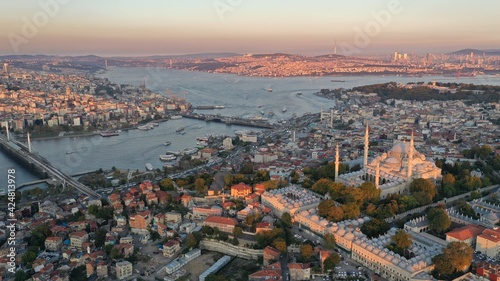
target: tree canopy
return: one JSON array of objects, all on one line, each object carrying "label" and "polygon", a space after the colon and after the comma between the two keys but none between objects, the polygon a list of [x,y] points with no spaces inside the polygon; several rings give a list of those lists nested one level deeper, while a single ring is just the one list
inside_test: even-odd
[{"label": "tree canopy", "polygon": [[428,213],[427,218],[428,219],[430,228],[438,233],[441,233],[446,230],[451,226],[451,221],[448,215],[444,209],[437,207],[436,208],[432,208]]}]

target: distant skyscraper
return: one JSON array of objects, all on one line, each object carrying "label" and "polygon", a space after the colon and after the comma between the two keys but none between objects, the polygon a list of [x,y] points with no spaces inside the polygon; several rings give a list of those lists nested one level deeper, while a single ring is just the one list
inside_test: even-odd
[{"label": "distant skyscraper", "polygon": [[337,50],[336,41],[335,39],[334,48],[334,53],[332,54],[336,55],[337,54]]},{"label": "distant skyscraper", "polygon": [[398,59],[398,52],[396,52],[398,51],[394,52],[394,56],[393,61],[397,61]]},{"label": "distant skyscraper", "polygon": [[108,66],[108,62],[106,58],[105,60],[105,66],[107,69]]},{"label": "distant skyscraper", "polygon": [[3,70],[5,74],[8,74],[9,70],[9,64],[8,63],[4,63],[3,66]]}]

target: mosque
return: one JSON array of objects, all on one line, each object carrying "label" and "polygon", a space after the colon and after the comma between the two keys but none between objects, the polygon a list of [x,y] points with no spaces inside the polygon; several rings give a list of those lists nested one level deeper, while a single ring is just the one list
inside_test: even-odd
[{"label": "mosque", "polygon": [[336,149],[335,170],[335,177],[336,181],[350,186],[358,186],[366,181],[375,183],[376,187],[381,190],[381,198],[385,198],[389,194],[404,194],[408,193],[408,188],[413,179],[418,178],[430,179],[435,182],[441,180],[441,169],[437,167],[432,159],[428,159],[414,148],[414,142],[413,131],[410,142],[400,142],[395,144],[391,150],[376,157],[368,161],[369,135],[368,123],[366,127],[364,145],[364,163],[363,168],[359,171],[338,175],[339,159],[339,151],[338,145]]}]

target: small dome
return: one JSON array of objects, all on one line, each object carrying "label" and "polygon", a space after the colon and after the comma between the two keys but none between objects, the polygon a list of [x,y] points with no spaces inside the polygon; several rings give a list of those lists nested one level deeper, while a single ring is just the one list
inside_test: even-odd
[{"label": "small dome", "polygon": [[353,240],[355,237],[353,233],[352,232],[350,232],[348,233],[343,237],[347,240]]}]

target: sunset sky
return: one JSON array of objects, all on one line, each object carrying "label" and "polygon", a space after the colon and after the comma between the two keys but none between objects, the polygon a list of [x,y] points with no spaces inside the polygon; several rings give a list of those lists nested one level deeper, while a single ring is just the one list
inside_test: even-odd
[{"label": "sunset sky", "polygon": [[[336,38],[338,54],[354,50],[357,55],[387,54],[395,51],[408,53],[449,52],[464,48],[500,49],[500,15],[500,0],[469,1],[465,0],[306,0],[203,0],[180,1],[160,0],[23,0],[19,1],[3,1],[0,11],[0,55],[13,54],[33,54],[78,55],[93,54],[106,56],[119,55],[157,55],[214,52],[258,53],[271,52],[281,52],[311,55],[331,53]],[[377,14],[390,15],[390,20],[381,24],[376,21]],[[51,3],[49,13],[42,7],[44,3]],[[365,36],[366,41],[360,41],[360,36]],[[394,8],[390,9],[391,2]]]}]

